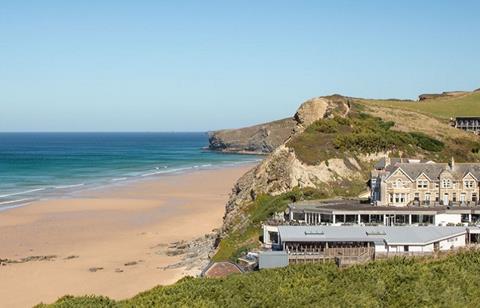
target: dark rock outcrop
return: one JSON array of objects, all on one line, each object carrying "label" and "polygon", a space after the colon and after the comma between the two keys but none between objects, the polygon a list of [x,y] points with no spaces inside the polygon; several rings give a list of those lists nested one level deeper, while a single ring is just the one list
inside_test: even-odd
[{"label": "dark rock outcrop", "polygon": [[296,123],[292,118],[285,119],[244,128],[222,130],[213,132],[209,132],[209,149],[224,152],[247,153],[263,154],[272,152],[277,147],[283,143],[292,133],[295,127]]}]

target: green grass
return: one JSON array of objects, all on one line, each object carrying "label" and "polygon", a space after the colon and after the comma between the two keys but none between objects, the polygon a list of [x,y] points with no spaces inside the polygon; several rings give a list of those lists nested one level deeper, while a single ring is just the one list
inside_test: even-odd
[{"label": "green grass", "polygon": [[337,117],[330,119],[322,119],[309,126],[305,131],[288,142],[287,146],[294,149],[297,157],[306,164],[315,165],[332,158],[342,158],[364,154],[369,154],[389,151],[394,156],[398,156],[417,157],[419,156],[437,161],[449,161],[452,156],[459,162],[476,161],[480,159],[479,151],[480,145],[480,139],[468,138],[446,138],[442,141],[419,131],[403,132],[394,129],[395,123],[391,121],[384,121],[380,118],[372,116],[362,111],[361,106],[349,114],[348,118]]},{"label": "green grass", "polygon": [[[320,191],[313,189],[295,189],[287,193],[282,194],[278,196],[262,195],[259,196],[245,208],[244,213],[246,219],[241,227],[231,232],[224,238],[220,242],[217,252],[212,259],[215,261],[226,260],[230,260],[234,261],[243,253],[254,248],[258,247],[261,234],[261,225],[276,212],[284,212],[289,203],[301,200],[322,199],[327,196]],[[241,223],[239,221],[237,225]]]},{"label": "green grass", "polygon": [[450,255],[439,259],[427,258],[418,259],[404,258],[397,258],[339,269],[332,264],[316,264],[296,265],[281,269],[268,270],[247,274],[233,275],[223,279],[185,278],[171,286],[160,286],[123,301],[114,301],[104,297],[64,297],[48,307],[265,307],[451,307],[478,307],[480,295],[480,280],[478,276],[480,269],[480,252],[470,251]]},{"label": "green grass", "polygon": [[417,102],[409,101],[387,100],[371,100],[363,99],[357,100],[358,103],[368,105],[393,108],[417,112],[433,116],[438,118],[447,119],[458,116],[480,116],[480,92],[475,92],[459,97],[446,97],[433,99]]}]

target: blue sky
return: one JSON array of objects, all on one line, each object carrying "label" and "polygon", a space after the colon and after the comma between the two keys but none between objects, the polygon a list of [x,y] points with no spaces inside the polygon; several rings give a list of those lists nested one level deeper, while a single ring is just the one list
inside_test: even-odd
[{"label": "blue sky", "polygon": [[480,87],[480,32],[480,1],[152,1],[0,1],[0,131],[199,131],[248,125],[292,115],[300,103],[310,97],[338,93],[351,96],[385,98],[416,98],[420,93],[450,90],[472,90]]}]

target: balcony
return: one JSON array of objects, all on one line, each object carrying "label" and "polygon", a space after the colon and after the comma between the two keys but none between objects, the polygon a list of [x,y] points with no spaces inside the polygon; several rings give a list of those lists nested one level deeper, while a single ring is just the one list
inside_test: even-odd
[{"label": "balcony", "polygon": [[408,203],[407,206],[414,207],[436,207],[441,206],[456,207],[454,208],[460,207],[464,208],[465,207],[475,207],[480,206],[480,202],[478,201],[467,201],[463,202],[459,201],[449,201],[448,204],[444,204],[443,201],[423,201],[415,200]]}]

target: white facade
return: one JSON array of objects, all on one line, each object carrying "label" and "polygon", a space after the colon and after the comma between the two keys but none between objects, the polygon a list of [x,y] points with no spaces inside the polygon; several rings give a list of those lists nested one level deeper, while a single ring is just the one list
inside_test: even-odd
[{"label": "white facade", "polygon": [[462,222],[461,219],[461,214],[457,214],[443,213],[441,214],[436,214],[435,217],[435,224],[440,226],[444,226],[448,224],[455,224],[455,225]]},{"label": "white facade", "polygon": [[285,242],[291,242],[306,243],[306,247],[311,243],[340,243],[351,242],[364,243],[365,247],[374,247],[375,254],[379,256],[402,254],[427,254],[439,251],[446,251],[455,249],[466,246],[467,242],[467,236],[470,232],[475,233],[480,233],[480,230],[476,228],[458,227],[412,227],[390,227],[332,226],[271,226],[263,225],[264,239],[264,247],[271,248],[273,244],[279,244],[279,249],[281,249],[281,245],[285,246]]},{"label": "white facade", "polygon": [[276,233],[278,237],[278,227],[276,226],[272,226],[264,225],[263,228],[263,241],[264,247],[269,248],[271,248],[273,243],[272,238],[272,233]]},{"label": "white facade", "polygon": [[375,247],[375,252],[378,253],[387,253],[385,252],[394,253],[404,253],[408,252],[415,253],[432,253],[436,250],[442,251],[446,251],[466,246],[466,238],[465,234],[449,237],[434,243],[423,244],[409,244],[405,243],[395,244],[389,244],[385,246],[388,247],[388,250]]}]

